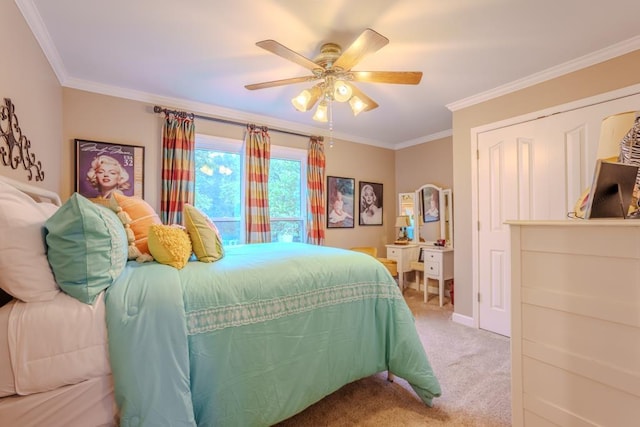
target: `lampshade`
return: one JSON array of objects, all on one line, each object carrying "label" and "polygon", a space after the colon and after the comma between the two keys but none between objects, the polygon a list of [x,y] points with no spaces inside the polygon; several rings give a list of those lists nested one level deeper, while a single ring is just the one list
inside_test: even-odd
[{"label": "lampshade", "polygon": [[398,216],[396,219],[395,227],[407,227],[411,225],[409,216],[405,215],[400,215],[402,216]]},{"label": "lampshade", "polygon": [[365,110],[368,105],[361,100],[358,96],[354,95],[349,99],[349,103],[353,112],[354,116],[356,116],[361,112]]},{"label": "lampshade", "polygon": [[310,89],[306,89],[301,92],[294,98],[291,101],[294,107],[299,111],[304,112],[309,110],[317,101],[322,94],[322,91],[318,84]]},{"label": "lampshade", "polygon": [[337,80],[334,85],[334,92],[333,97],[335,101],[341,102],[345,102],[349,101],[352,96],[353,92],[352,87],[345,82],[341,80]]},{"label": "lampshade", "polygon": [[327,122],[328,120],[327,108],[327,104],[324,100],[319,103],[315,113],[313,117],[313,121],[314,120],[322,122]]}]

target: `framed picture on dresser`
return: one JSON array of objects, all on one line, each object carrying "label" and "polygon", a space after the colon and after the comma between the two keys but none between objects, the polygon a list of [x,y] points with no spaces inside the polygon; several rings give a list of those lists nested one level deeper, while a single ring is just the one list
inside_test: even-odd
[{"label": "framed picture on dresser", "polygon": [[75,139],[75,176],[76,186],[75,191],[88,198],[109,198],[114,191],[129,196],[144,198],[144,147],[86,140]]}]

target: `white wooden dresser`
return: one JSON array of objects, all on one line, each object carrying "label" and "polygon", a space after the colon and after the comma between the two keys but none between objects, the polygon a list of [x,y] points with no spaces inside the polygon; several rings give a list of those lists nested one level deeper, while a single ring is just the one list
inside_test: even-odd
[{"label": "white wooden dresser", "polygon": [[418,245],[414,244],[399,245],[397,244],[388,244],[385,245],[387,249],[386,258],[397,261],[398,279],[400,289],[404,290],[404,273],[411,271],[410,262],[418,258]]},{"label": "white wooden dresser", "polygon": [[511,237],[512,414],[514,426],[581,426],[591,425],[623,427],[640,425],[640,221],[614,219],[610,220],[509,221]]}]

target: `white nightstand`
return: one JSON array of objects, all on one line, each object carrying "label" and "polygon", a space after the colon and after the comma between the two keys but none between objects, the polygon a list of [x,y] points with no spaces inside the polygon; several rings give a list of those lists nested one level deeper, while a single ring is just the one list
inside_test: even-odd
[{"label": "white nightstand", "polygon": [[441,247],[420,245],[423,252],[424,271],[423,275],[424,285],[424,302],[427,303],[427,287],[429,278],[439,281],[439,306],[443,307],[444,285],[445,281],[453,278],[453,248],[449,247]]},{"label": "white nightstand", "polygon": [[386,258],[394,260],[397,262],[398,275],[400,288],[404,291],[404,273],[411,271],[410,263],[418,258],[418,245],[414,244],[400,245],[394,244],[386,245],[387,251]]}]

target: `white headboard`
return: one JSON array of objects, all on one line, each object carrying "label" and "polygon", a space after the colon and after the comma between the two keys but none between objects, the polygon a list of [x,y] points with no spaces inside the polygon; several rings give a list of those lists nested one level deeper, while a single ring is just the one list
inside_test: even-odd
[{"label": "white headboard", "polygon": [[59,206],[61,205],[61,200],[57,193],[36,186],[11,179],[0,175],[0,181],[8,184],[27,194],[39,202],[47,200],[56,205]]}]

